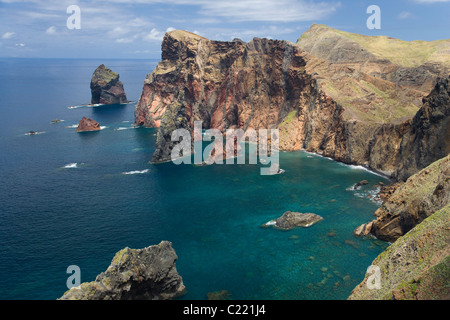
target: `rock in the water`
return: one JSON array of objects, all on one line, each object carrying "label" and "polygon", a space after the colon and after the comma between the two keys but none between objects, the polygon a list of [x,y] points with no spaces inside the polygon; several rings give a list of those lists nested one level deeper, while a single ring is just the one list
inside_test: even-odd
[{"label": "rock in the water", "polygon": [[210,300],[231,300],[231,293],[227,290],[220,290],[222,291],[213,292],[209,292],[207,295],[207,299]]},{"label": "rock in the water", "polygon": [[275,220],[269,221],[265,226],[273,226],[280,229],[285,230],[290,230],[296,227],[309,227],[321,220],[324,219],[318,215],[311,213],[301,213],[288,211],[284,213],[281,217]]},{"label": "rock in the water", "polygon": [[115,104],[128,103],[127,98],[122,83],[119,79],[119,75],[108,68],[102,63],[95,71],[92,77],[90,86],[92,98],[91,101],[92,104]]},{"label": "rock in the water", "polygon": [[363,180],[355,184],[354,188],[355,190],[364,185],[367,185],[369,182],[367,180]]},{"label": "rock in the water", "polygon": [[185,287],[183,283],[182,278],[177,272],[175,263],[178,258],[170,242],[163,241],[159,244],[142,249],[134,249],[126,248],[118,252],[113,259],[106,271],[97,276],[95,281],[87,283],[82,283],[80,286],[72,288],[63,295],[59,300],[169,300],[180,296],[185,293]]},{"label": "rock in the water", "polygon": [[369,222],[369,223],[361,225],[362,226],[357,227],[354,231],[354,235],[360,237],[368,236],[370,234],[373,224],[373,222]]},{"label": "rock in the water", "polygon": [[96,121],[92,119],[84,117],[80,120],[80,121],[78,126],[76,130],[76,132],[99,131],[100,130],[101,130],[100,124]]}]

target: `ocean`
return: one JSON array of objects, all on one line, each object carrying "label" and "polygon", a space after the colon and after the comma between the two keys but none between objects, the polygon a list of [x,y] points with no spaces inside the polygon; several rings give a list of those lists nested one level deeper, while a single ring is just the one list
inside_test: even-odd
[{"label": "ocean", "polygon": [[[285,174],[262,177],[259,165],[216,165],[210,166],[176,165],[170,162],[154,165],[149,163],[155,147],[156,129],[133,128],[134,107],[140,96],[145,77],[156,67],[156,60],[0,59],[0,300],[55,300],[67,290],[68,266],[75,265],[81,269],[81,282],[94,281],[96,276],[107,269],[115,253],[125,247],[141,248],[157,244],[164,240],[171,241],[178,256],[177,267],[187,289],[186,295],[178,299],[205,300],[208,292],[228,290],[233,300],[339,300],[347,298],[355,286],[361,282],[373,259],[387,247],[388,243],[373,239],[362,239],[352,236],[356,227],[373,219],[373,214],[380,204],[373,199],[379,182],[389,183],[387,179],[358,166],[348,166],[320,156],[301,151],[280,153],[280,165]],[[102,63],[119,74],[129,100],[134,102],[124,105],[85,107],[90,101],[90,81],[93,71]],[[288,231],[260,227],[265,223],[279,217],[288,210],[321,215],[323,220],[309,228],[300,228]],[[97,120],[103,128],[100,132],[75,133],[76,126],[83,116]],[[354,191],[351,186],[363,179],[370,183]],[[55,119],[64,120],[57,123],[50,123]],[[27,135],[31,130],[40,134]]]}]

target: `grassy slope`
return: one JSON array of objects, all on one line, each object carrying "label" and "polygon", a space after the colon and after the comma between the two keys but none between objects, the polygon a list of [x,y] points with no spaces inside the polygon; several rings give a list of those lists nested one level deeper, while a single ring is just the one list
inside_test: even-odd
[{"label": "grassy slope", "polygon": [[391,66],[410,67],[417,67],[426,63],[441,63],[445,66],[450,67],[450,39],[430,42],[422,41],[405,41],[384,36],[368,36],[350,33],[334,29],[324,25],[314,25],[298,39],[297,44],[303,48],[308,48],[313,51],[320,47],[324,50],[322,58],[326,60],[328,55],[337,43],[342,45],[342,42],[355,43],[357,52],[361,48],[366,53],[385,63],[377,65],[377,61],[371,61],[367,56],[361,55],[361,62],[343,64],[357,70],[363,70],[364,76],[357,72],[347,75],[338,69],[342,64],[336,64],[332,65],[312,59],[309,71],[316,72],[321,76],[320,81],[325,91],[340,104],[346,108],[345,119],[355,119],[367,122],[377,123],[400,122],[415,115],[421,104],[421,97],[429,92],[422,93],[405,87],[400,90],[392,83],[366,74],[372,72],[376,73]]}]

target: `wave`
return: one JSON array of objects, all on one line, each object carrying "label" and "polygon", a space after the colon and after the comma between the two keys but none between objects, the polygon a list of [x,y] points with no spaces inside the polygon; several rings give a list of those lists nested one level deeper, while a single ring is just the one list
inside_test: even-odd
[{"label": "wave", "polygon": [[63,168],[69,169],[70,168],[78,168],[78,163],[70,163],[62,167]]},{"label": "wave", "polygon": [[125,130],[134,129],[137,127],[134,126],[130,127],[119,127],[113,130],[116,131],[120,131]]},{"label": "wave", "polygon": [[276,220],[271,220],[269,221],[263,225],[267,226],[271,226],[276,225]]},{"label": "wave", "polygon": [[[69,109],[87,108],[92,108],[105,106],[109,106],[109,104],[85,104],[83,105],[75,105],[67,107]],[[124,103],[118,105],[126,105],[136,103],[135,101],[131,101],[131,102]]]},{"label": "wave", "polygon": [[78,124],[73,124],[75,125],[66,126],[66,128],[78,128]]},{"label": "wave", "polygon": [[38,135],[46,133],[44,132],[46,131],[33,132],[35,131],[31,131],[27,133],[24,134],[27,136]]},{"label": "wave", "polygon": [[375,175],[388,179],[390,178],[385,175],[385,174],[377,172],[371,169],[361,165],[353,165],[344,163],[336,160],[330,157],[327,157],[317,153],[307,151],[305,150],[301,150],[304,152],[310,155],[319,157],[333,161],[343,166],[344,166],[348,167],[354,170],[363,170]]},{"label": "wave", "polygon": [[148,173],[149,171],[149,169],[144,169],[146,170],[138,171],[134,171],[124,172],[121,174],[127,175],[142,174]]}]

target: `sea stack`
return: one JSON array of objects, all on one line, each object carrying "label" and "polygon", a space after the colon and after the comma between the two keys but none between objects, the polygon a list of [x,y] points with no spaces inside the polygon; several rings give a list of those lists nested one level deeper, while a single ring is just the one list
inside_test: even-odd
[{"label": "sea stack", "polygon": [[78,127],[77,126],[76,132],[82,132],[97,131],[101,130],[100,124],[96,121],[92,119],[84,117],[80,120]]},{"label": "sea stack", "polygon": [[128,103],[127,99],[122,82],[119,79],[119,75],[108,68],[102,63],[95,71],[92,77],[90,85],[92,98],[91,99],[91,104],[117,104]]}]

